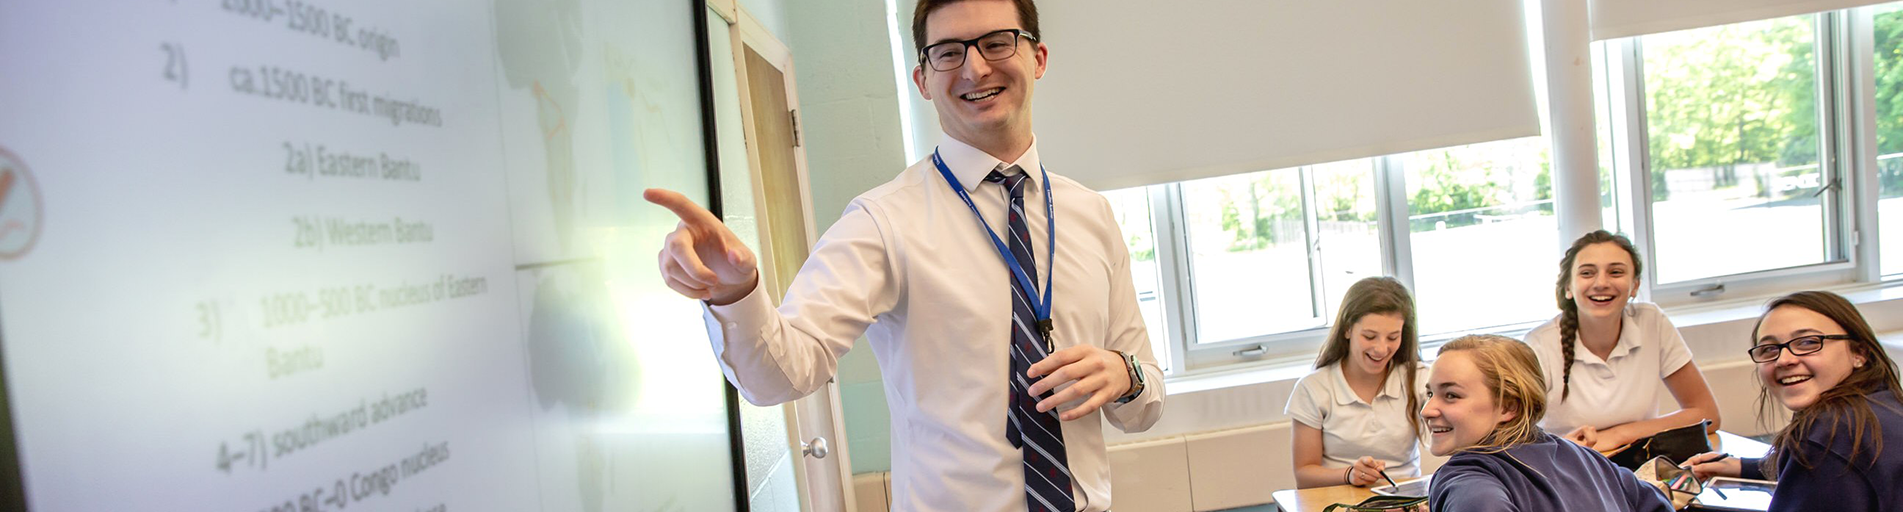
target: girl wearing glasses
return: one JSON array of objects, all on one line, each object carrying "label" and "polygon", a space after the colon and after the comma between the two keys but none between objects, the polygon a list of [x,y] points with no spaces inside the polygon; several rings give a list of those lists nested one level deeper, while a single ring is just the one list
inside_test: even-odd
[{"label": "girl wearing glasses", "polygon": [[1292,452],[1298,488],[1344,485],[1366,486],[1384,481],[1383,472],[1392,479],[1420,474],[1417,444],[1421,436],[1415,376],[1421,368],[1414,307],[1410,294],[1400,282],[1390,277],[1371,277],[1356,282],[1346,292],[1334,326],[1316,364],[1316,369],[1298,382],[1284,411],[1293,419]]},{"label": "girl wearing glasses", "polygon": [[1545,379],[1532,349],[1515,339],[1493,335],[1469,335],[1444,345],[1427,378],[1427,398],[1421,414],[1430,433],[1429,447],[1433,454],[1451,457],[1435,473],[1429,487],[1429,510],[1471,512],[1520,511],[1629,511],[1668,512],[1673,509],[1660,492],[1597,453],[1546,432],[1537,427],[1548,405]]},{"label": "girl wearing glasses", "polygon": [[1774,436],[1772,454],[1766,459],[1718,459],[1718,453],[1701,454],[1688,460],[1700,477],[1718,475],[1779,481],[1769,511],[1839,510],[1846,511],[1880,511],[1903,510],[1903,442],[1903,392],[1895,364],[1876,341],[1875,333],[1855,307],[1842,297],[1828,292],[1806,291],[1773,300],[1757,325],[1749,354],[1757,366],[1761,389],[1761,414],[1769,416],[1771,399],[1792,412],[1791,422]]},{"label": "girl wearing glasses", "polygon": [[[1603,453],[1657,432],[1709,420],[1713,431],[1719,427],[1719,408],[1678,330],[1655,304],[1633,302],[1643,265],[1629,239],[1600,230],[1582,236],[1564,253],[1555,292],[1561,315],[1527,333],[1527,342],[1540,358],[1546,379],[1549,409],[1541,425],[1546,430]],[[1682,409],[1662,416],[1658,414],[1658,396],[1669,391]]]}]

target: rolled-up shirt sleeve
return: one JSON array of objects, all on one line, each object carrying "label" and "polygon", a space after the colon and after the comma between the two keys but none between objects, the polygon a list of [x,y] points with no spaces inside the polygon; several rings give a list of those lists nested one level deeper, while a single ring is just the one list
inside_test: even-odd
[{"label": "rolled-up shirt sleeve", "polygon": [[[1114,262],[1110,277],[1109,324],[1106,333],[1106,348],[1135,355],[1144,379],[1145,389],[1131,401],[1120,404],[1114,402],[1104,405],[1105,416],[1111,425],[1127,433],[1142,432],[1152,427],[1161,418],[1165,389],[1163,373],[1155,356],[1141,312],[1137,305],[1130,267],[1130,258],[1126,249],[1119,244],[1107,251]],[[1106,218],[1115,218],[1106,199],[1102,204]]]},{"label": "rolled-up shirt sleeve", "polygon": [[747,297],[729,305],[702,305],[713,353],[726,377],[751,404],[766,406],[796,400],[821,388],[836,372],[838,361],[879,315],[893,308],[899,293],[886,250],[888,243],[872,208],[856,200],[816,244],[777,309],[773,308],[764,278]]}]

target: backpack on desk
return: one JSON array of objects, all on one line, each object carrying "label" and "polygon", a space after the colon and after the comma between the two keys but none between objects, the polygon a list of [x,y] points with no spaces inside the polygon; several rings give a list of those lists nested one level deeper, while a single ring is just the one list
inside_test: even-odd
[{"label": "backpack on desk", "polygon": [[1692,456],[1711,451],[1709,439],[1707,435],[1708,420],[1702,420],[1698,423],[1666,430],[1650,436],[1636,440],[1607,454],[1606,457],[1619,466],[1629,470],[1637,470],[1656,457],[1665,457],[1676,463],[1686,460]]},{"label": "backpack on desk", "polygon": [[1338,503],[1325,507],[1324,512],[1334,512],[1338,510],[1350,512],[1427,512],[1428,497],[1404,496],[1372,496],[1357,504],[1348,504]]}]

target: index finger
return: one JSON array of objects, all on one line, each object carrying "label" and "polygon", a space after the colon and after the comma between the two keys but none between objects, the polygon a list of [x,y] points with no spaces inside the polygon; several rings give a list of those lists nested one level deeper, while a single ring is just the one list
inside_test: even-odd
[{"label": "index finger", "polygon": [[1080,347],[1072,347],[1055,352],[1034,364],[1027,369],[1027,377],[1039,377],[1071,363],[1082,359],[1078,351],[1073,349]]},{"label": "index finger", "polygon": [[702,226],[720,222],[711,212],[695,203],[682,194],[671,190],[656,188],[651,188],[644,191],[643,198],[651,203],[667,208],[683,221],[691,225]]}]

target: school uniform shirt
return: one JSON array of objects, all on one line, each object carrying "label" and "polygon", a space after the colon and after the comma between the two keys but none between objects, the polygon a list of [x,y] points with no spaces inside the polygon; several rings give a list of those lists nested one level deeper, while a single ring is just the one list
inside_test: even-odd
[{"label": "school uniform shirt", "polygon": [[1632,302],[1625,308],[1619,338],[1607,358],[1602,359],[1575,339],[1569,396],[1562,401],[1564,362],[1558,317],[1530,331],[1525,338],[1541,361],[1548,388],[1547,411],[1539,426],[1549,432],[1563,435],[1582,425],[1604,428],[1658,417],[1659,399],[1671,394],[1663,379],[1692,362],[1692,355],[1678,331],[1658,306],[1648,303]]},{"label": "school uniform shirt", "polygon": [[[762,287],[732,305],[707,307],[706,321],[714,353],[728,380],[753,404],[778,404],[813,393],[832,379],[839,359],[863,332],[880,365],[890,418],[892,511],[1022,512],[1025,508],[1023,453],[1006,438],[1013,297],[1009,269],[972,213],[927,157],[886,183],[858,196],[815,246],[776,311]],[[1054,261],[1049,261],[1042,164],[1035,144],[1014,163],[1030,175],[1022,200],[1041,287],[1051,271],[1055,349],[1087,344],[1136,355],[1148,387],[1130,403],[1113,403],[1061,426],[1078,510],[1103,511],[1111,506],[1111,478],[1102,429],[1105,422],[1128,433],[1146,430],[1160,418],[1165,387],[1135,297],[1126,244],[1106,198],[1055,172],[1049,173],[1058,230]],[[1005,188],[983,178],[1005,163],[948,136],[940,147],[943,159],[995,231],[1007,237]]]},{"label": "school uniform shirt", "polygon": [[[1347,468],[1361,457],[1367,456],[1387,463],[1386,472],[1392,477],[1420,475],[1418,448],[1419,441],[1407,418],[1409,388],[1404,371],[1392,371],[1372,402],[1362,400],[1348,385],[1339,361],[1310,373],[1299,380],[1285,408],[1285,414],[1302,424],[1322,431],[1323,466],[1329,468]],[[1417,384],[1425,381],[1427,372],[1425,365],[1418,365]]]},{"label": "school uniform shirt", "polygon": [[[1821,510],[1861,512],[1903,510],[1903,449],[1903,404],[1892,391],[1886,389],[1866,395],[1868,403],[1877,420],[1876,424],[1881,430],[1882,452],[1874,452],[1875,432],[1867,432],[1856,458],[1851,458],[1853,416],[1819,418],[1797,449],[1811,466],[1805,467],[1794,454],[1777,454],[1779,485],[1774,493],[1768,510],[1775,512],[1791,512]],[[1742,459],[1741,478],[1765,480],[1760,464],[1761,459]]]},{"label": "school uniform shirt", "polygon": [[1632,472],[1619,467],[1596,452],[1550,434],[1541,433],[1538,440],[1494,453],[1458,452],[1438,469],[1430,482],[1429,509],[1436,511],[1481,512],[1533,511],[1548,512],[1672,512],[1673,508],[1660,491],[1638,479]]}]

